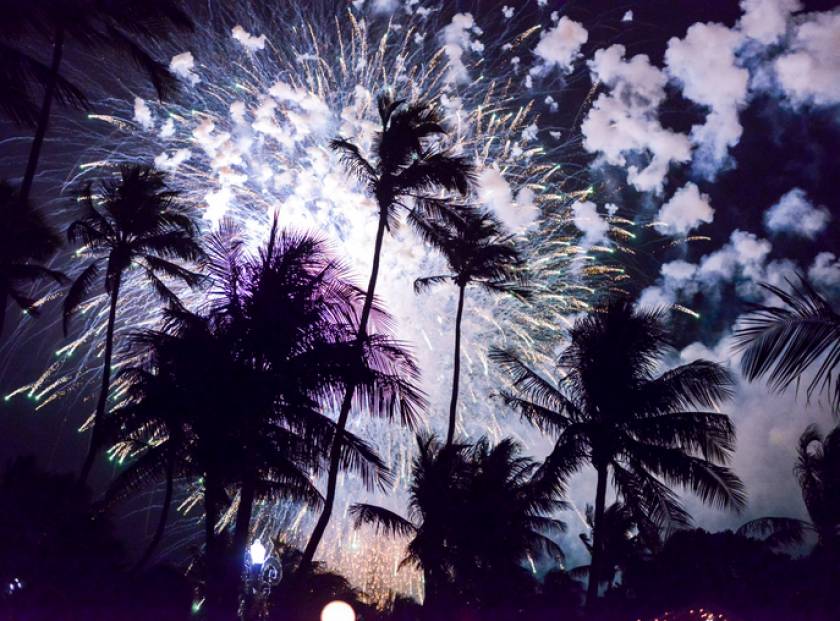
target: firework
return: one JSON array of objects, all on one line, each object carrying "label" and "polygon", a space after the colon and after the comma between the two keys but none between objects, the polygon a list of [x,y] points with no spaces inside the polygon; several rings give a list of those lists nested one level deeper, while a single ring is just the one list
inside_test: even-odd
[{"label": "firework", "polygon": [[[82,154],[65,187],[105,176],[121,163],[143,161],[167,172],[182,201],[195,205],[208,232],[224,218],[234,218],[254,246],[264,240],[272,214],[278,213],[282,226],[325,236],[363,282],[369,272],[376,215],[375,203],[344,171],[326,144],[338,134],[368,150],[376,135],[376,94],[386,90],[408,100],[422,98],[439,107],[449,131],[441,146],[470,158],[478,168],[477,199],[493,209],[519,235],[537,281],[537,296],[527,303],[491,298],[471,289],[463,327],[461,434],[472,438],[515,436],[539,456],[547,451],[546,441],[514,419],[489,397],[498,384],[485,353],[490,342],[524,349],[538,365],[548,360],[550,346],[576,313],[589,309],[598,292],[617,287],[627,274],[613,259],[633,237],[633,222],[611,214],[609,238],[596,245],[580,241],[571,206],[594,193],[586,184],[585,169],[566,163],[580,142],[572,127],[560,132],[542,120],[557,104],[565,79],[551,78],[549,69],[525,66],[536,62],[532,51],[557,16],[537,11],[524,17],[485,16],[493,36],[484,36],[479,14],[446,14],[431,4],[411,0],[400,2],[305,3],[266,15],[240,5],[234,9],[212,5],[204,29],[175,48],[158,50],[184,85],[180,97],[165,105],[138,96],[102,99],[84,123],[62,126]],[[455,294],[444,287],[418,297],[411,292],[414,278],[438,272],[442,261],[404,226],[386,239],[378,294],[394,317],[400,338],[414,345],[431,403],[426,425],[433,431],[443,430],[449,387]],[[419,595],[423,589],[420,575],[398,568],[404,543],[352,530],[346,517],[347,505],[367,496],[359,482],[344,476],[333,521],[320,548],[322,559],[381,601],[393,590]],[[71,397],[91,412],[107,306],[104,293],[84,303],[72,339],[61,344],[45,373],[5,397],[28,395],[41,407]],[[349,429],[375,443],[396,474],[394,488],[371,501],[401,510],[413,447],[412,433],[381,421],[354,414]],[[117,344],[130,332],[159,325],[160,303],[144,286],[140,273],[129,273],[120,299]],[[267,541],[280,529],[293,544],[310,533],[311,517],[303,507],[265,506],[255,520],[257,533]],[[128,447],[114,446],[107,456],[117,464],[131,456]],[[188,306],[200,308],[205,294],[181,291]],[[108,398],[117,405],[127,387],[117,379]],[[86,260],[84,248],[67,258],[67,272]],[[118,350],[114,370],[133,362]],[[194,508],[195,497],[187,497],[180,509]]]}]

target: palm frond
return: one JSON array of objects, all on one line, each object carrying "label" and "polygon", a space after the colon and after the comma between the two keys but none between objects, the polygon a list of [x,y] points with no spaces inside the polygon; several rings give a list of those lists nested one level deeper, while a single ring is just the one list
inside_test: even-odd
[{"label": "palm frond", "polygon": [[741,365],[744,375],[751,380],[765,376],[773,389],[783,390],[796,383],[808,369],[815,369],[815,373],[807,388],[809,398],[818,390],[835,388],[832,398],[835,407],[840,406],[840,384],[837,379],[837,371],[840,364],[840,316],[825,299],[801,276],[797,284],[788,281],[791,292],[767,283],[761,285],[781,302],[782,306],[754,305],[749,313],[742,317],[734,334],[736,349],[742,351]]},{"label": "palm frond", "polygon": [[81,303],[86,299],[91,288],[99,273],[99,260],[94,260],[89,264],[75,280],[71,286],[65,298],[63,306],[63,331],[66,336],[69,328],[69,322],[73,314]]},{"label": "palm frond", "polygon": [[491,346],[488,354],[489,358],[508,374],[512,381],[514,386],[523,398],[531,401],[540,408],[553,411],[559,416],[563,416],[575,420],[580,419],[580,412],[576,405],[557,388],[526,364],[513,351]]},{"label": "palm frond", "polygon": [[359,503],[351,506],[349,510],[349,514],[354,520],[354,526],[358,528],[363,525],[371,525],[375,527],[377,532],[381,532],[391,535],[407,536],[415,533],[417,529],[415,525],[403,517],[390,510],[374,505]]},{"label": "palm frond", "polygon": [[447,275],[437,275],[435,276],[429,276],[415,279],[413,287],[416,294],[420,294],[435,285],[443,283],[451,279],[451,276]]},{"label": "palm frond", "polygon": [[806,531],[811,530],[810,524],[799,519],[780,517],[762,517],[748,522],[739,527],[736,532],[741,535],[762,540],[772,547],[784,547],[801,544],[804,540]]}]

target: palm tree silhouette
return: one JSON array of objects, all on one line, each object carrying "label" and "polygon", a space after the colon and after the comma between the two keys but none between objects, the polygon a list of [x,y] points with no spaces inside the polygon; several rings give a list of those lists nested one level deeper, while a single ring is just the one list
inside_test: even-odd
[{"label": "palm tree silhouette", "polygon": [[90,447],[81,471],[80,480],[86,481],[101,443],[99,428],[105,415],[111,375],[111,366],[118,301],[125,271],[134,265],[140,268],[160,298],[169,304],[178,303],[175,295],[159,277],[159,275],[180,280],[193,288],[201,283],[201,276],[179,264],[175,261],[195,261],[202,257],[202,252],[196,240],[197,230],[188,211],[177,203],[177,193],[167,189],[164,174],[142,166],[121,167],[118,180],[104,181],[96,194],[91,183],[78,196],[83,214],[67,228],[67,235],[71,243],[80,243],[94,258],[78,276],[68,291],[64,306],[64,330],[66,335],[71,316],[85,299],[99,274],[102,262],[107,262],[104,277],[104,287],[110,301],[104,353],[102,383],[94,419]]},{"label": "palm tree silhouette", "polygon": [[[395,225],[401,212],[410,210],[409,203],[414,202],[414,210],[432,213],[439,207],[440,201],[431,194],[440,189],[466,194],[471,174],[470,167],[463,158],[450,156],[426,144],[431,136],[445,133],[434,109],[422,101],[411,104],[382,95],[377,101],[381,126],[375,145],[376,159],[373,163],[362,155],[360,148],[347,140],[334,139],[330,146],[341,153],[342,161],[348,170],[358,178],[375,198],[379,212],[371,272],[358,325],[357,343],[360,347],[368,337],[368,324],[373,304],[379,271],[381,250],[385,231]],[[303,552],[301,568],[308,566],[311,562],[331,517],[336,493],[338,470],[338,443],[331,453],[324,507]],[[337,423],[340,433],[345,429],[354,396],[355,387],[351,381],[347,387],[339,412]]]},{"label": "palm tree silhouette", "polygon": [[[0,31],[8,41],[27,36],[42,36],[50,42],[52,51],[49,67],[34,63],[30,57],[8,44],[3,45],[11,54],[0,63],[0,71],[10,77],[24,78],[31,77],[43,87],[43,101],[37,113],[36,130],[21,187],[21,197],[25,200],[29,198],[54,99],[82,107],[87,106],[84,96],[78,89],[61,77],[60,72],[66,44],[71,41],[87,49],[109,49],[127,57],[136,64],[152,83],[159,98],[166,98],[178,84],[166,65],[156,60],[137,40],[156,43],[166,40],[175,31],[192,30],[193,21],[176,0],[146,0],[140,3],[129,0],[92,1],[84,0],[48,0],[43,2],[21,3],[4,3],[3,11],[5,22]],[[15,100],[3,108],[20,122],[31,123],[34,119],[28,86],[18,79],[11,95],[2,97],[2,101]]]},{"label": "palm tree silhouette", "polygon": [[15,17],[9,15],[9,9],[18,12],[31,10],[32,6],[17,2],[3,2],[2,7],[4,19],[0,26],[0,81],[5,85],[0,94],[0,112],[17,125],[33,129],[37,127],[40,109],[35,101],[33,91],[46,91],[52,84],[53,96],[59,103],[82,109],[88,105],[85,95],[79,88],[58,73],[53,73],[50,66],[46,65],[31,55],[15,47],[11,42],[21,35],[22,15]]},{"label": "palm tree silhouette", "polygon": [[782,390],[797,382],[806,370],[812,368],[817,370],[807,388],[808,399],[817,391],[825,389],[833,392],[831,404],[834,409],[840,409],[840,384],[837,373],[840,362],[840,315],[825,298],[800,276],[798,283],[788,281],[790,291],[765,283],[760,285],[780,301],[781,305],[752,305],[750,312],[739,319],[740,325],[734,333],[736,349],[743,351],[741,362],[742,372],[750,381],[766,375],[771,388]]},{"label": "palm tree silhouette", "polygon": [[10,298],[27,314],[37,314],[36,301],[31,298],[27,287],[45,279],[50,279],[62,284],[67,278],[60,272],[46,267],[42,263],[52,257],[61,245],[60,237],[50,228],[41,215],[27,203],[21,200],[12,186],[5,182],[0,182],[0,220],[3,224],[0,234],[0,335],[2,335],[8,302]]},{"label": "palm tree silhouette", "polygon": [[417,218],[416,226],[425,240],[443,254],[452,273],[419,278],[414,282],[414,289],[418,293],[435,284],[450,281],[458,287],[458,301],[455,322],[455,336],[452,391],[446,444],[451,445],[454,441],[460,373],[460,357],[461,325],[464,307],[465,291],[468,285],[475,284],[493,293],[508,292],[523,297],[529,295],[522,274],[524,262],[510,235],[505,235],[498,220],[486,212],[464,207],[454,209],[438,210],[437,219]]},{"label": "palm tree silhouette", "polygon": [[[140,480],[146,484],[165,478],[170,500],[173,474],[203,480],[210,573],[226,576],[225,581],[211,574],[213,610],[230,612],[234,598],[230,590],[237,580],[245,552],[255,503],[287,499],[318,507],[323,499],[309,478],[322,473],[337,429],[331,419],[323,413],[321,405],[341,397],[349,377],[358,384],[357,394],[374,414],[386,416],[398,407],[409,420],[424,400],[411,383],[417,376],[417,368],[403,347],[383,333],[365,342],[361,356],[355,344],[358,310],[364,294],[347,279],[346,269],[328,254],[322,240],[277,231],[276,218],[268,241],[257,255],[246,254],[236,229],[228,221],[209,239],[207,267],[213,284],[212,300],[205,316],[194,315],[176,307],[168,311],[168,329],[137,336],[134,341],[150,350],[152,365],[128,370],[131,388],[128,403],[113,412],[105,426],[116,430],[116,438],[137,456],[111,489],[111,498],[125,496]],[[388,469],[370,446],[345,430],[340,433],[340,468],[354,471],[371,486],[390,483]],[[238,496],[231,550],[226,564],[214,529],[227,498]],[[165,506],[155,536],[162,532],[167,511]]]},{"label": "palm tree silhouette", "polygon": [[469,475],[465,497],[465,507],[457,520],[458,536],[454,544],[456,555],[454,568],[462,602],[492,618],[507,618],[503,613],[517,597],[518,586],[532,582],[531,573],[522,566],[529,557],[535,558],[547,553],[555,563],[564,559],[563,551],[549,535],[566,532],[566,523],[551,516],[568,505],[562,500],[564,489],[553,480],[544,478],[537,462],[521,455],[522,447],[508,437],[491,448],[487,439],[480,439],[468,452]]},{"label": "palm tree silhouette", "polygon": [[502,391],[502,399],[525,419],[557,437],[555,448],[543,466],[561,481],[589,462],[597,472],[591,569],[586,604],[592,607],[597,597],[597,586],[602,580],[603,537],[601,531],[604,519],[607,479],[611,472],[615,490],[626,505],[636,507],[658,525],[686,525],[690,519],[669,486],[678,485],[690,488],[705,502],[737,509],[744,507],[745,495],[741,480],[725,466],[733,450],[735,430],[727,415],[709,411],[694,411],[694,407],[713,408],[731,395],[731,376],[720,364],[699,360],[655,375],[671,347],[661,311],[635,310],[631,302],[618,300],[577,320],[567,334],[569,345],[557,359],[557,385],[547,380],[511,351],[492,349],[489,355],[511,376],[514,392]]},{"label": "palm tree silhouette", "polygon": [[417,439],[419,451],[413,463],[409,507],[410,520],[382,507],[366,504],[353,505],[350,512],[357,527],[367,523],[386,534],[411,536],[403,564],[415,565],[424,572],[426,596],[423,606],[428,610],[441,612],[463,604],[486,605],[496,591],[505,592],[505,583],[516,579],[527,554],[546,550],[561,558],[563,552],[545,533],[565,530],[565,524],[547,515],[566,505],[560,500],[562,487],[538,474],[536,462],[520,455],[521,447],[508,438],[491,448],[484,438],[472,447],[454,444],[441,446],[433,437],[421,437]]},{"label": "palm tree silhouette", "polygon": [[[603,516],[602,534],[603,538],[603,550],[601,584],[606,584],[608,590],[614,588],[617,572],[626,570],[631,564],[639,563],[649,551],[657,548],[659,544],[658,529],[643,516],[639,516],[628,506],[620,502],[614,502],[605,509]],[[585,514],[586,522],[590,529],[594,529],[594,507],[587,504]],[[592,565],[577,566],[571,571],[574,576],[588,576]],[[591,536],[581,532],[580,538],[591,555],[593,551]]]},{"label": "palm tree silhouette", "polygon": [[816,425],[809,425],[799,438],[795,470],[810,521],[781,517],[763,517],[746,523],[737,531],[741,534],[765,540],[774,547],[801,543],[807,531],[817,534],[819,547],[838,550],[840,542],[840,425],[824,436]]}]

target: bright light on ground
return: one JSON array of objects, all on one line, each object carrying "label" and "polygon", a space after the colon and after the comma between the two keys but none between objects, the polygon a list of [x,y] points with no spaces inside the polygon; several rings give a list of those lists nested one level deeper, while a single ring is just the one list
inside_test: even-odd
[{"label": "bright light on ground", "polygon": [[334,601],[327,604],[322,611],[321,616],[321,621],[355,621],[356,617],[353,608],[348,604],[342,601]]},{"label": "bright light on ground", "polygon": [[267,551],[264,545],[257,539],[251,546],[249,551],[251,563],[255,565],[262,565],[265,560]]}]

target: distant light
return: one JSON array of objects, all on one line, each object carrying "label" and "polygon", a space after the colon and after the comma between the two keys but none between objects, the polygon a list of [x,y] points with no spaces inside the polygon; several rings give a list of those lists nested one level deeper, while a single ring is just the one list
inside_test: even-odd
[{"label": "distant light", "polygon": [[342,601],[334,601],[327,604],[322,611],[321,616],[321,621],[355,621],[356,617],[354,610],[350,605]]},{"label": "distant light", "polygon": [[254,565],[261,565],[265,562],[267,551],[264,545],[257,539],[250,547],[249,552],[251,563]]}]

